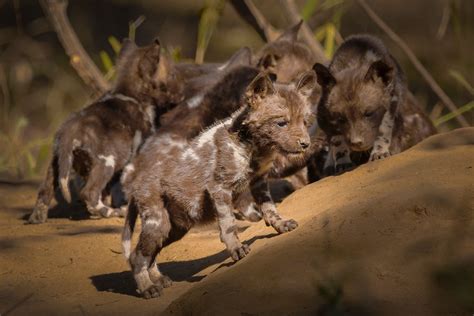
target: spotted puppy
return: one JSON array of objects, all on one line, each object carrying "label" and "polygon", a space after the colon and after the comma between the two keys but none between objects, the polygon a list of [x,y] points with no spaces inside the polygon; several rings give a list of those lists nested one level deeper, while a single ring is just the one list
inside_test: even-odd
[{"label": "spotted puppy", "polygon": [[[242,259],[250,250],[238,240],[232,201],[238,195],[260,178],[261,174],[266,173],[277,153],[291,154],[303,152],[310,142],[304,120],[311,110],[302,93],[306,88],[307,81],[303,78],[298,85],[274,85],[267,75],[261,73],[251,82],[246,91],[242,106],[229,118],[217,123],[183,146],[176,146],[164,153],[161,146],[156,147],[152,142],[133,161],[123,183],[130,204],[123,235],[124,252],[129,261],[140,293],[146,298],[157,297],[161,292],[162,288],[170,285],[170,280],[159,272],[155,258],[162,248],[179,239],[196,223],[217,216],[221,239],[234,260]],[[275,210],[267,210],[266,216],[277,231],[281,233],[292,230],[298,226],[294,220],[282,219]],[[133,253],[130,256],[130,240],[138,213],[141,217],[142,228],[138,243]]]},{"label": "spotted puppy", "polygon": [[158,40],[148,46],[140,48],[130,41],[126,40],[119,55],[117,67],[118,73],[114,89],[92,104],[71,116],[60,128],[55,136],[52,161],[47,171],[47,175],[40,188],[34,210],[29,219],[29,223],[41,223],[46,221],[48,208],[56,187],[60,187],[64,198],[69,202],[71,198],[68,183],[73,170],[84,179],[85,183],[81,190],[80,195],[90,213],[94,215],[110,216],[115,210],[105,205],[102,200],[102,193],[113,176],[121,171],[145,138],[153,133],[156,116],[182,99],[182,85],[167,57],[160,53],[161,47]]},{"label": "spotted puppy", "polygon": [[350,153],[370,152],[368,160],[378,160],[400,152],[413,145],[413,139],[421,140],[434,132],[433,126],[427,117],[413,104],[408,105],[407,88],[403,72],[399,65],[380,40],[370,35],[356,35],[348,38],[337,50],[328,68],[320,64],[315,64],[314,69],[317,74],[319,83],[322,87],[322,95],[319,102],[317,116],[319,125],[327,135],[330,143],[330,151],[325,167],[334,171],[341,171],[352,164]]}]

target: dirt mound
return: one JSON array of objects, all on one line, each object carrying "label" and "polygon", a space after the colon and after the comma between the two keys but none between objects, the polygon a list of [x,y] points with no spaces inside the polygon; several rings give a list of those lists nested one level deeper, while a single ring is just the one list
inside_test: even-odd
[{"label": "dirt mound", "polygon": [[24,217],[32,211],[37,185],[0,183],[0,314],[22,315],[27,314],[75,315],[96,314],[204,314],[208,315],[315,314],[327,315],[382,314],[386,315],[460,314],[474,309],[474,255],[473,205],[474,127],[432,137],[409,151],[382,161],[368,164],[341,176],[328,178],[299,190],[284,200],[279,208],[284,216],[296,218],[300,225],[294,232],[278,236],[262,223],[240,223],[240,238],[252,246],[251,254],[234,265],[223,248],[214,225],[195,228],[180,241],[166,248],[159,257],[160,269],[173,279],[174,283],[159,299],[145,300],[138,297],[129,269],[121,253],[120,242],[121,219],[95,220],[82,220],[75,210],[53,210],[51,219],[44,225],[24,225]]},{"label": "dirt mound", "polygon": [[[301,226],[293,232],[271,239],[253,248],[250,256],[230,268],[211,275],[171,304],[167,312],[176,315],[186,314],[201,315],[300,315],[304,314],[337,315],[423,315],[472,313],[474,309],[474,176],[474,127],[435,136],[404,153],[383,161],[368,164],[341,176],[328,178],[299,190],[283,201],[279,208],[282,214],[295,218]],[[244,239],[267,232],[262,226],[253,226],[240,235]]]}]

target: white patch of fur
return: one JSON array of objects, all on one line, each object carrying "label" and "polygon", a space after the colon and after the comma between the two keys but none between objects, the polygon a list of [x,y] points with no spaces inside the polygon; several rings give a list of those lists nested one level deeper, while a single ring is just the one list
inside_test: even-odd
[{"label": "white patch of fur", "polygon": [[192,202],[190,206],[189,204],[188,215],[193,219],[199,219],[199,211],[201,208],[200,202],[195,200],[195,201]]},{"label": "white patch of fur", "polygon": [[150,226],[157,227],[161,225],[162,221],[161,219],[147,219],[144,224],[146,225],[144,226]]},{"label": "white patch of fur", "polygon": [[101,198],[100,197],[98,201],[98,202],[95,208],[98,210],[99,210],[103,208],[107,206],[102,202]]},{"label": "white patch of fur", "polygon": [[201,93],[200,95],[195,96],[189,99],[186,103],[188,108],[191,109],[198,107],[202,102],[204,97]]},{"label": "white patch of fur", "polygon": [[68,177],[64,177],[60,179],[61,187],[65,188],[67,191],[69,179]]},{"label": "white patch of fur", "polygon": [[218,71],[222,71],[226,69],[228,67],[229,63],[230,62],[227,62],[217,68]]},{"label": "white patch of fur", "polygon": [[210,128],[197,137],[197,147],[200,148],[206,144],[214,141],[214,136],[217,130],[223,125],[220,124],[218,124]]},{"label": "white patch of fur", "polygon": [[80,146],[81,146],[81,142],[77,139],[73,139],[72,143],[73,149],[73,150]]},{"label": "white patch of fur", "polygon": [[182,157],[183,157],[184,160],[186,160],[190,159],[198,161],[199,159],[199,157],[192,148],[189,148],[185,150]]},{"label": "white patch of fur", "polygon": [[136,131],[134,135],[132,148],[133,152],[134,155],[137,151],[142,142],[142,134],[140,130]]},{"label": "white patch of fur", "polygon": [[243,214],[247,217],[248,217],[252,216],[250,215],[256,213],[258,214],[258,212],[257,211],[254,203],[252,203],[244,210]]},{"label": "white patch of fur", "polygon": [[132,102],[136,104],[140,104],[140,102],[134,98],[127,96],[126,96],[122,94],[112,94],[110,98],[113,98],[118,99],[123,101]]},{"label": "white patch of fur", "polygon": [[153,132],[155,131],[154,126],[155,117],[156,113],[155,114],[154,106],[150,105],[149,104],[146,108],[146,114],[148,118],[148,119],[152,126],[152,130]]},{"label": "white patch of fur", "polygon": [[131,242],[130,239],[127,239],[122,241],[122,250],[123,248],[125,258],[128,260],[130,257]]},{"label": "white patch of fur", "polygon": [[135,171],[134,165],[131,163],[130,163],[126,165],[123,171],[121,178],[121,182],[122,184],[126,182],[127,178],[129,175],[131,173]]},{"label": "white patch of fur", "polygon": [[365,60],[366,60],[371,63],[376,61],[380,59],[374,51],[370,50],[368,50],[365,55]]},{"label": "white patch of fur", "polygon": [[103,155],[98,155],[98,158],[104,160],[105,162],[105,166],[113,168],[115,167],[115,157],[112,155],[105,156]]}]

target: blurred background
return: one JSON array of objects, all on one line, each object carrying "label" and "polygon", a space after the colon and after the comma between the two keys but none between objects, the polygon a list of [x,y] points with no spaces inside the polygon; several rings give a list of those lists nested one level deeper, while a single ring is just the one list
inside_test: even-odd
[{"label": "blurred background", "polygon": [[[53,134],[68,115],[86,105],[91,98],[91,89],[84,84],[73,68],[39,2],[35,0],[0,0],[0,179],[14,181],[40,178],[43,174],[49,157]],[[225,61],[233,52],[243,46],[248,46],[256,52],[264,43],[253,28],[241,18],[230,3],[224,0],[175,0],[171,1],[131,0],[70,0],[67,11],[70,21],[86,51],[108,79],[113,79],[113,64],[121,39],[133,36],[138,44],[147,44],[157,35],[176,61],[190,61],[203,58],[205,62]],[[473,120],[474,68],[474,0],[414,0],[410,1],[368,0],[370,6],[408,45],[458,108],[466,110],[463,114],[471,125]],[[405,70],[410,89],[436,124],[453,115],[440,102],[430,87],[413,66],[403,51],[380,30],[354,0],[302,0],[296,2],[301,13],[324,48],[326,56],[330,58],[341,39],[356,33],[370,33],[381,37]],[[254,0],[255,5],[277,29],[285,29],[291,24],[279,1]],[[438,130],[443,131],[459,127],[458,121],[452,119],[438,125]]]}]

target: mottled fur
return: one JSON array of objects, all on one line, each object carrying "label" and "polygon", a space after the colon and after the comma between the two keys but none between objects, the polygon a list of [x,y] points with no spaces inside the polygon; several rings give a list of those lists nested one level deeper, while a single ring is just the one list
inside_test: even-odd
[{"label": "mottled fur", "polygon": [[110,216],[115,211],[102,202],[102,193],[113,176],[121,171],[145,138],[154,132],[155,118],[181,100],[183,96],[182,84],[169,59],[160,53],[161,46],[157,40],[149,46],[140,48],[130,41],[125,40],[117,64],[118,75],[114,89],[92,104],[71,116],[60,128],[55,136],[52,162],[48,169],[46,178],[40,188],[35,208],[29,219],[29,223],[41,223],[46,221],[48,208],[56,187],[60,187],[65,199],[70,202],[69,183],[70,175],[73,170],[84,179],[85,183],[80,193],[81,198],[85,203],[89,212],[94,215]]},{"label": "mottled fur", "polygon": [[[221,239],[234,260],[242,259],[250,249],[238,240],[232,201],[251,185],[259,190],[264,176],[271,167],[276,153],[288,155],[302,153],[309,145],[310,141],[305,122],[310,114],[310,106],[307,100],[309,80],[305,76],[295,85],[274,85],[266,75],[260,73],[248,87],[241,107],[229,118],[210,127],[190,142],[174,142],[171,138],[165,151],[162,144],[151,140],[147,141],[140,153],[127,168],[122,181],[130,202],[130,206],[123,234],[124,253],[128,256],[130,252],[130,243],[136,216],[140,215],[142,222],[142,229],[138,243],[129,260],[140,293],[146,298],[158,296],[163,288],[170,284],[169,279],[158,272],[155,258],[162,248],[172,242],[179,239],[196,223],[213,216],[217,218]],[[267,199],[261,197],[260,202],[266,222],[281,233],[292,230],[298,226],[294,220],[283,220],[273,208],[266,208]]]},{"label": "mottled fur", "polygon": [[[381,159],[400,152],[411,146],[418,141],[434,133],[434,128],[429,120],[407,97],[407,88],[403,72],[399,65],[380,40],[372,36],[366,35],[356,35],[348,38],[337,50],[328,68],[320,64],[316,64],[314,68],[318,76],[318,81],[322,87],[322,95],[319,102],[317,118],[319,125],[328,136],[330,147],[326,167],[336,172],[344,169],[352,164],[350,157],[352,152],[370,152],[369,160]],[[416,122],[410,122],[416,117]]]}]

